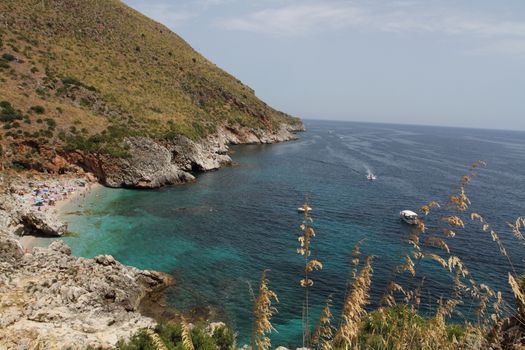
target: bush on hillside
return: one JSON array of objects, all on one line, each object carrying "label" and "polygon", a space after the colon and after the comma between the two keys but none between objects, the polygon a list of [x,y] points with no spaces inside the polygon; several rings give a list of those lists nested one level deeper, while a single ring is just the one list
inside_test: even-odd
[{"label": "bush on hillside", "polygon": [[30,107],[30,111],[31,111],[37,114],[44,114],[45,112],[45,108],[43,106],[37,105],[35,106]]},{"label": "bush on hillside", "polygon": [[11,122],[16,120],[20,120],[22,119],[22,115],[20,111],[19,110],[15,110],[13,106],[7,101],[1,101],[0,104],[0,121],[5,122]]},{"label": "bush on hillside", "polygon": [[6,53],[5,52],[2,56],[2,59],[9,62],[14,61],[16,59],[13,55]]}]

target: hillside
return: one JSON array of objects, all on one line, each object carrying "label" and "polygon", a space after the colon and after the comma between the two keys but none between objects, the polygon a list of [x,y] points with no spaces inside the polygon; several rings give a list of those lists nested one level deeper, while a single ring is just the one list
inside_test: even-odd
[{"label": "hillside", "polygon": [[[133,158],[133,138],[142,137],[164,146],[183,136],[186,143],[190,141],[198,143],[226,128],[237,136],[227,135],[225,142],[219,141],[218,148],[223,148],[223,143],[271,142],[289,138],[271,136],[281,131],[285,123],[287,130],[302,129],[301,121],[273,109],[257,98],[253,90],[216,66],[190,47],[185,41],[162,25],[151,20],[116,0],[85,0],[79,1],[57,0],[5,0],[0,3],[0,122],[2,126],[0,133],[4,166],[61,172],[68,170],[66,164],[77,164],[103,177],[106,172],[101,160]],[[241,131],[255,131],[256,137],[243,135]]]}]

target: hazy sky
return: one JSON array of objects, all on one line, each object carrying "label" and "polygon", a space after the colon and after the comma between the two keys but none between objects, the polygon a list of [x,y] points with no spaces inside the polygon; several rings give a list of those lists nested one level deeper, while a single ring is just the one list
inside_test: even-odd
[{"label": "hazy sky", "polygon": [[525,130],[525,1],[475,0],[470,1],[448,0],[436,1],[312,0],[124,0],[127,4],[171,28],[209,59],[256,90],[257,95],[271,105],[286,112],[305,118],[500,128]]}]

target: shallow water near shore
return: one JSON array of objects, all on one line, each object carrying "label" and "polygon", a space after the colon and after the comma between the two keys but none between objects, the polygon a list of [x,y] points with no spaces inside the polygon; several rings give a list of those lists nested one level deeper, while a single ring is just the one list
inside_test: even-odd
[{"label": "shallow water near shore", "polygon": [[[312,323],[315,323],[324,299],[332,293],[335,315],[339,313],[350,270],[350,253],[356,241],[365,238],[361,253],[374,256],[372,306],[376,305],[387,284],[394,276],[392,271],[410,249],[407,239],[411,228],[399,221],[398,214],[401,209],[416,209],[431,200],[446,202],[447,196],[457,190],[459,180],[470,164],[480,159],[487,161],[488,167],[480,171],[467,188],[472,201],[472,210],[483,214],[500,234],[517,271],[523,271],[524,246],[516,243],[506,225],[520,215],[525,215],[525,133],[516,132],[354,123],[307,121],[307,133],[301,133],[298,141],[272,145],[233,146],[235,165],[213,172],[200,174],[196,183],[149,191],[97,188],[87,194],[84,200],[66,205],[62,214],[71,231],[79,233],[80,237],[65,237],[75,255],[89,257],[109,253],[125,264],[172,273],[178,283],[167,291],[167,301],[177,308],[186,311],[209,304],[216,319],[226,321],[237,331],[240,345],[250,341],[252,289],[256,291],[262,269],[269,269],[270,286],[279,296],[278,312],[273,322],[277,332],[272,333],[272,345],[300,346],[302,291],[299,284],[303,260],[296,252],[301,215],[296,212],[306,194],[309,198],[317,235],[312,244],[313,256],[323,262],[324,270],[313,275],[315,283],[312,292]],[[473,223],[449,242],[452,253],[463,258],[475,279],[503,291],[512,305],[507,284],[508,261],[500,256],[496,244]],[[431,312],[438,297],[450,297],[451,277],[433,262],[424,261],[417,266],[417,280],[405,275],[395,279],[405,285],[419,285],[425,276],[422,292],[423,311]],[[462,309],[467,317],[471,317],[476,305],[464,305]],[[365,180],[368,168],[379,177],[373,183]],[[436,218],[429,217],[429,225],[436,224]],[[50,241],[39,239],[37,244],[44,245]]]}]

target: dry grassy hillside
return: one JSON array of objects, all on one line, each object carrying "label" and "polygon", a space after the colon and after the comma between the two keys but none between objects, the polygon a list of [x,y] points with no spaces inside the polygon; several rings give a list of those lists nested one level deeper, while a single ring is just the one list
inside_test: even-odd
[{"label": "dry grassy hillside", "polygon": [[[0,120],[3,154],[15,156],[22,154],[29,160],[43,149],[53,150],[73,148],[119,156],[124,153],[120,141],[126,136],[139,134],[161,139],[181,134],[197,139],[213,131],[218,123],[270,129],[284,121],[288,123],[301,123],[296,119],[271,108],[257,98],[253,90],[206,59],[190,47],[185,41],[165,27],[151,20],[116,0],[2,0],[0,4]],[[40,151],[34,151],[37,143]]]}]

